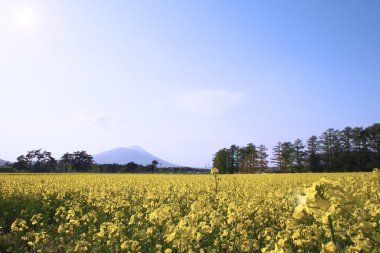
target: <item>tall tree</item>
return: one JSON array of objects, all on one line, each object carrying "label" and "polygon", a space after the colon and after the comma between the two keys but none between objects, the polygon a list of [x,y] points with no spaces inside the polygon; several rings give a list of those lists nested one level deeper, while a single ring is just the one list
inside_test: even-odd
[{"label": "tall tree", "polygon": [[340,130],[341,149],[340,160],[342,168],[345,171],[353,171],[355,166],[356,166],[355,158],[353,154],[353,129],[350,127],[345,127],[341,132]]},{"label": "tall tree", "polygon": [[74,159],[73,154],[67,153],[65,153],[61,158],[60,162],[59,162],[61,166],[62,170],[62,172],[66,172],[71,171],[73,165]]},{"label": "tall tree", "polygon": [[361,127],[356,127],[352,129],[352,158],[354,161],[354,170],[357,171],[369,170],[368,163],[370,160],[370,154],[368,148],[367,132]]},{"label": "tall tree", "polygon": [[39,158],[40,170],[43,172],[54,172],[56,168],[57,162],[55,158],[53,157],[52,156],[51,152],[45,151],[44,151],[40,154]]},{"label": "tall tree", "polygon": [[303,171],[304,167],[305,157],[305,152],[304,150],[305,146],[302,141],[303,140],[297,139],[294,143],[292,147],[293,147],[294,158],[295,168],[297,172],[299,172]]},{"label": "tall tree", "polygon": [[322,157],[326,170],[326,171],[330,172],[339,170],[340,168],[339,169],[338,157],[340,149],[340,134],[339,130],[338,130],[331,128],[322,133],[322,134],[320,138],[321,147],[323,151]]},{"label": "tall tree", "polygon": [[307,142],[307,149],[306,153],[307,159],[307,165],[309,170],[313,172],[321,172],[322,170],[321,161],[321,157],[319,152],[320,148],[318,137],[313,135],[313,136],[310,137]]},{"label": "tall tree", "polygon": [[240,167],[239,171],[245,173],[251,173],[255,172],[255,168],[257,167],[257,158],[258,160],[257,153],[257,149],[255,145],[251,143],[250,143],[245,147],[240,148],[240,158],[241,162],[240,163]]},{"label": "tall tree", "polygon": [[281,170],[284,172],[291,172],[293,168],[294,160],[294,150],[293,146],[291,142],[283,142],[281,146],[281,154],[283,162]]},{"label": "tall tree", "polygon": [[93,157],[90,155],[85,152],[87,151],[77,151],[72,154],[72,168],[77,172],[85,172],[89,171],[93,164]]},{"label": "tall tree", "polygon": [[267,153],[267,149],[265,145],[260,145],[257,152],[258,163],[257,164],[258,171],[261,172],[265,171],[268,167],[268,163],[267,159],[268,155]]},{"label": "tall tree", "polygon": [[29,164],[30,172],[35,172],[35,166],[34,166],[36,162],[36,155],[37,157],[41,150],[41,149],[37,150],[34,150],[28,151],[25,157],[26,157],[29,162],[30,166]]},{"label": "tall tree", "polygon": [[241,162],[240,150],[239,146],[235,145],[231,145],[231,146],[228,150],[229,157],[228,166],[228,173],[232,174],[237,173],[239,172],[240,160]]},{"label": "tall tree", "polygon": [[284,161],[283,163],[282,150],[282,144],[283,143],[279,142],[273,147],[273,156],[272,161],[276,166],[278,170],[282,170]]},{"label": "tall tree", "polygon": [[373,168],[380,168],[380,123],[378,123],[366,128],[367,135],[368,141],[368,145],[371,159],[368,167]]}]

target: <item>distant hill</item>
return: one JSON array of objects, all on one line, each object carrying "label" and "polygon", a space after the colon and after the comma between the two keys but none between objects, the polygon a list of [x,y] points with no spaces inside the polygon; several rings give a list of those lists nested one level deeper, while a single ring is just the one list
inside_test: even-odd
[{"label": "distant hill", "polygon": [[0,166],[2,166],[6,164],[7,163],[8,163],[10,162],[0,159]]},{"label": "distant hill", "polygon": [[182,166],[171,163],[161,159],[149,153],[143,149],[136,146],[132,146],[127,148],[123,147],[103,152],[93,156],[95,163],[100,164],[114,164],[112,163],[121,164],[126,164],[130,162],[133,162],[137,164],[144,165],[144,166],[150,164],[154,160],[159,161],[159,167],[182,167]]}]

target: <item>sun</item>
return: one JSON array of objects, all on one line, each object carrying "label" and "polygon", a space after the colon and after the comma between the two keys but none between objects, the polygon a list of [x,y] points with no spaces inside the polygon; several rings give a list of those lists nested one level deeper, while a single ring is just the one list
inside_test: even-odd
[{"label": "sun", "polygon": [[38,17],[36,10],[30,7],[23,6],[14,11],[14,20],[16,24],[19,28],[26,29],[34,28],[36,26]]}]

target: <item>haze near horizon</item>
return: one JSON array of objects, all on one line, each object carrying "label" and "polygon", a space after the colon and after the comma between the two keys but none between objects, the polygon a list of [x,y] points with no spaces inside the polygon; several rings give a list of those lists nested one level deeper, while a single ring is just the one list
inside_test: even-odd
[{"label": "haze near horizon", "polygon": [[366,127],[380,121],[380,34],[378,30],[380,23],[380,2],[376,1],[285,1],[158,1],[32,1],[0,1],[0,109],[0,159],[12,161],[29,150],[41,148],[50,151],[58,159],[63,153],[82,150],[95,154],[118,147],[138,146],[167,161],[187,166],[204,167],[211,164],[213,153],[232,144],[245,145],[249,142],[266,145],[270,151],[277,141],[293,141],[298,138],[304,140],[312,135],[319,135],[328,128]]}]

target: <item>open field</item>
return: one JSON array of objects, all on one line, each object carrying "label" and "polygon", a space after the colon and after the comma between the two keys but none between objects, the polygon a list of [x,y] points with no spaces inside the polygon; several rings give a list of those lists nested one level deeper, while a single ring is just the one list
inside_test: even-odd
[{"label": "open field", "polygon": [[85,252],[353,252],[380,252],[380,172],[371,173],[301,174],[221,175],[143,175],[109,174],[38,174],[30,175],[14,174],[0,175],[0,252]]}]

